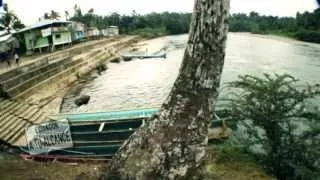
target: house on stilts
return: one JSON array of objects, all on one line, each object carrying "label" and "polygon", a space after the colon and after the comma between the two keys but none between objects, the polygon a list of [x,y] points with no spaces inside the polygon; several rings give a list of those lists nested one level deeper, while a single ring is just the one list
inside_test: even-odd
[{"label": "house on stilts", "polygon": [[22,36],[21,40],[22,39],[24,39],[27,54],[31,54],[35,52],[35,51],[39,51],[40,53],[44,51],[54,51],[57,47],[61,46],[70,45],[72,42],[71,26],[71,22],[69,21],[55,20],[44,20],[35,24],[22,29],[16,33],[18,36]]}]

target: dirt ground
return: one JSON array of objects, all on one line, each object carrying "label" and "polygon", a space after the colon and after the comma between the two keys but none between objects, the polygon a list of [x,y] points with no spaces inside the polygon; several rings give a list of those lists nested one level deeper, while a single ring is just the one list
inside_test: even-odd
[{"label": "dirt ground", "polygon": [[[69,163],[54,162],[42,163],[29,161],[25,161],[20,158],[9,155],[0,154],[0,179],[3,180],[97,180],[106,167],[107,163],[103,164],[83,163]],[[208,158],[209,160],[205,170],[206,170],[205,179],[208,180],[274,180],[274,178],[269,177],[254,161],[244,155],[240,155],[235,153],[216,151],[213,147],[208,147]]]},{"label": "dirt ground", "polygon": [[101,165],[100,164],[80,163],[71,163],[49,162],[39,162],[25,161],[18,157],[10,155],[0,155],[0,179],[3,180],[97,180],[99,176],[99,173]]}]

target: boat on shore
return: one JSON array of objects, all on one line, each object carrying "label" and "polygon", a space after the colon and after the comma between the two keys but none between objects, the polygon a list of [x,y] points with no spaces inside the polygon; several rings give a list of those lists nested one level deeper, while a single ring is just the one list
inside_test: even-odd
[{"label": "boat on shore", "polygon": [[[93,162],[109,161],[118,150],[126,139],[138,128],[145,123],[146,120],[159,111],[158,109],[141,109],[139,110],[135,110],[112,112],[85,113],[79,114],[65,114],[50,116],[49,118],[54,121],[63,121],[67,119],[70,129],[72,140],[72,147],[64,148],[54,148],[42,153],[32,154],[29,150],[30,148],[28,144],[25,146],[20,147],[23,153],[21,153],[21,157],[26,160],[45,161],[80,162],[95,161]],[[212,122],[211,128],[220,127],[222,124],[222,120],[215,118]]]}]

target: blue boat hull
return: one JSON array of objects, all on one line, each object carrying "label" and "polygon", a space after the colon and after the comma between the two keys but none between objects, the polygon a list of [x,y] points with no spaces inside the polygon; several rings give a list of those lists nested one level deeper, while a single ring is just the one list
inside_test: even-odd
[{"label": "blue boat hull", "polygon": [[[31,155],[27,153],[23,154],[24,159],[45,160],[69,160],[81,159],[88,160],[99,160],[103,159],[108,160],[113,156],[125,140],[134,133],[136,129],[140,127],[142,123],[153,115],[158,112],[158,109],[145,109],[141,110],[137,110],[113,112],[84,113],[82,114],[64,114],[49,117],[52,119],[68,119],[69,121],[73,144],[73,148],[68,148],[50,151],[50,152],[37,155]],[[211,127],[216,127],[221,125],[221,123],[213,122]],[[27,151],[27,147],[22,147],[26,153]]]}]

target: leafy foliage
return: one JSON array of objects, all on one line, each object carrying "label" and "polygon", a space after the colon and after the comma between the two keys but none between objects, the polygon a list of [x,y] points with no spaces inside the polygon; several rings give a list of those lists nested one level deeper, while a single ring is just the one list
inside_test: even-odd
[{"label": "leafy foliage", "polygon": [[320,20],[319,22],[320,16],[320,7],[313,12],[312,13],[308,12],[301,13],[297,13],[296,18],[290,17],[263,16],[262,16],[255,12],[252,12],[248,15],[243,13],[233,14],[230,18],[230,32],[249,32],[263,34],[270,33],[279,35],[285,35],[297,38],[304,41],[315,42],[320,42]]},{"label": "leafy foliage", "polygon": [[1,18],[0,19],[0,23],[4,25],[7,29],[21,29],[25,27],[25,26],[20,20],[14,13],[15,12],[10,11],[9,6],[8,8],[8,4],[4,4],[4,8],[3,8],[5,12]]},{"label": "leafy foliage", "polygon": [[82,15],[82,11],[79,6],[75,5],[74,10],[74,16],[69,19],[71,20],[81,22],[89,26],[94,26],[100,29],[103,29],[110,25],[119,26],[121,31],[119,32],[129,34],[145,32],[148,34],[153,31],[150,29],[156,29],[154,33],[159,34],[159,30],[163,30],[161,34],[179,34],[188,32],[191,19],[191,13],[171,13],[167,12],[161,13],[152,13],[144,15],[141,15],[133,11],[130,16],[126,15],[121,15],[115,12],[107,16],[102,16],[94,14],[94,9],[90,9],[88,13]]},{"label": "leafy foliage", "polygon": [[[162,34],[179,34],[188,32],[191,19],[191,13],[171,13],[167,12],[159,13],[152,13],[144,15],[141,15],[134,11],[133,11],[131,15],[121,15],[115,12],[107,16],[101,16],[94,14],[94,9],[90,9],[88,13],[83,14],[81,8],[77,4],[74,8],[74,16],[69,19],[71,20],[78,21],[90,26],[95,26],[101,29],[105,28],[110,25],[115,25],[120,27],[120,33],[127,33],[140,32],[147,28],[148,33],[152,29],[157,29],[157,30],[165,28]],[[320,26],[318,19],[320,19],[320,7],[312,13],[306,12],[302,14],[298,13],[297,14],[296,18],[290,17],[262,16],[255,12],[252,12],[248,15],[241,13],[231,15],[229,20],[231,32],[249,32],[263,34],[271,33],[273,34],[290,36],[301,40],[313,42],[319,42],[320,36],[319,34]]]},{"label": "leafy foliage", "polygon": [[320,43],[320,31],[316,31],[304,30],[302,29],[297,32],[295,36],[299,39],[305,41],[309,42],[313,42]]},{"label": "leafy foliage", "polygon": [[128,33],[128,34],[135,35],[140,35],[141,37],[150,38],[161,36],[168,34],[169,34],[165,28],[166,27],[161,27],[159,28],[147,28],[139,29],[129,32]]},{"label": "leafy foliage", "polygon": [[56,20],[60,18],[61,17],[59,13],[53,10],[51,10],[50,13],[44,13],[43,18],[44,19]]},{"label": "leafy foliage", "polygon": [[267,170],[280,179],[315,179],[320,176],[320,143],[319,139],[320,135],[320,112],[318,108],[310,108],[309,103],[320,95],[320,85],[308,86],[305,88],[297,87],[297,80],[291,76],[286,74],[282,75],[275,74],[275,75],[264,74],[262,78],[250,75],[240,76],[240,80],[229,83],[229,87],[236,88],[236,96],[230,99],[229,108],[230,118],[243,125],[247,130],[248,138],[245,140],[249,142],[246,148],[249,149],[250,145],[261,145],[266,154],[254,153]]}]

